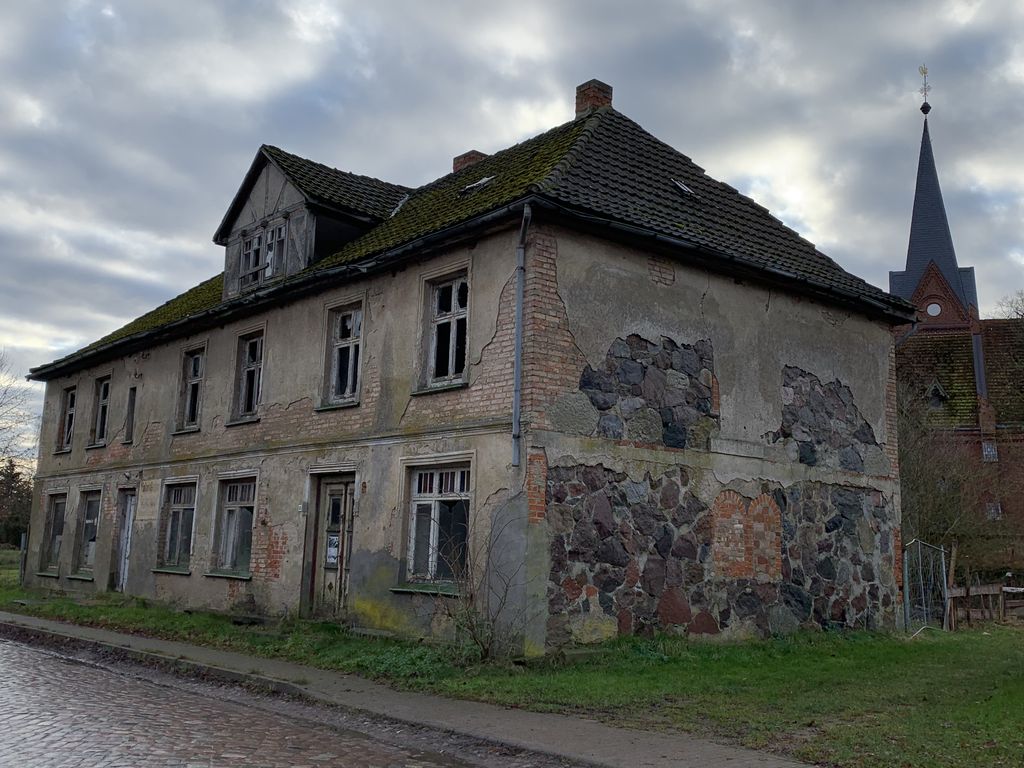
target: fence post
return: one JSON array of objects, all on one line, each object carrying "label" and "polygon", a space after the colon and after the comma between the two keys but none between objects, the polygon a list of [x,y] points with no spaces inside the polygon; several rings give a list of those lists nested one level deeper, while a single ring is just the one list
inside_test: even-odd
[{"label": "fence post", "polygon": [[949,601],[947,585],[947,578],[945,558],[945,549],[940,547],[942,588],[943,596],[943,630],[949,630],[949,623],[948,619],[949,611]]},{"label": "fence post", "polygon": [[910,610],[909,579],[909,570],[907,553],[908,549],[904,546],[902,555],[903,587],[904,621],[906,631],[909,632],[911,628],[910,623],[911,619]]}]

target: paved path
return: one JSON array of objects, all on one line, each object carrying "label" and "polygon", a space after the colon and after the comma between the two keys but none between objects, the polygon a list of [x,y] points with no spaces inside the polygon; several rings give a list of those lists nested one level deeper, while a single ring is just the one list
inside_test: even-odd
[{"label": "paved path", "polygon": [[237,703],[159,685],[66,660],[50,653],[0,640],[0,765],[21,768],[236,768],[343,766],[347,768],[449,768],[466,765],[449,757],[395,747],[359,734],[305,721],[288,718]]},{"label": "paved path", "polygon": [[422,694],[396,691],[361,678],[300,665],[170,641],[158,640],[1,612],[0,623],[29,628],[156,656],[164,660],[182,660],[223,673],[227,676],[271,684],[284,692],[300,693],[317,700],[418,725],[524,749],[615,768],[734,768],[750,766],[760,768],[796,768],[800,763],[741,748],[719,745],[685,734],[651,733],[616,727],[576,717],[531,712]]}]

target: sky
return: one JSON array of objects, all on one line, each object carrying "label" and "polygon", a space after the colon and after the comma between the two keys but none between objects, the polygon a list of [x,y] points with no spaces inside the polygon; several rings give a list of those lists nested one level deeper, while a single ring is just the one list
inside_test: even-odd
[{"label": "sky", "polygon": [[[1024,3],[998,0],[740,2],[733,0],[519,0],[515,3],[466,1],[226,0],[222,2],[49,0],[43,3],[2,0],[0,18],[0,346],[18,375],[83,346],[222,269],[222,253],[211,237],[262,142],[347,170],[414,187],[451,171],[451,158],[472,148],[490,153],[573,118],[574,86],[595,77],[614,86],[614,107],[693,159],[711,175],[749,195],[853,273],[886,289],[889,272],[904,266],[922,124],[919,64],[930,69],[930,131],[960,266],[975,265],[982,316],[991,316],[1000,297],[1024,288]],[[30,411],[39,411],[41,385],[29,385]]]}]

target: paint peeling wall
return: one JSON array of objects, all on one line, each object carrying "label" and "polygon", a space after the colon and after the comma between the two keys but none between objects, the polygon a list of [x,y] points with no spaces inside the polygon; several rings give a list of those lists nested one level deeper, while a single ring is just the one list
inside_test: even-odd
[{"label": "paint peeling wall", "polygon": [[552,227],[536,231],[529,255],[528,309],[557,355],[527,345],[526,387],[530,453],[542,455],[546,480],[545,512],[533,517],[531,579],[547,586],[530,593],[548,609],[547,626],[535,630],[531,642],[551,646],[655,629],[691,633],[768,634],[802,626],[892,626],[898,610],[899,514],[891,340],[888,325],[776,290],[742,282],[599,239]]}]

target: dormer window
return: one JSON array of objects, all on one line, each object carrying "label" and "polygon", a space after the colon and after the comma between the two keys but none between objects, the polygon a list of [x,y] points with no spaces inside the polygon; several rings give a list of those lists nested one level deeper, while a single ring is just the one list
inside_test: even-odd
[{"label": "dormer window", "polygon": [[261,284],[273,276],[281,267],[285,255],[287,226],[287,222],[277,222],[245,234],[242,241],[242,249],[239,276],[239,285],[242,290]]}]

